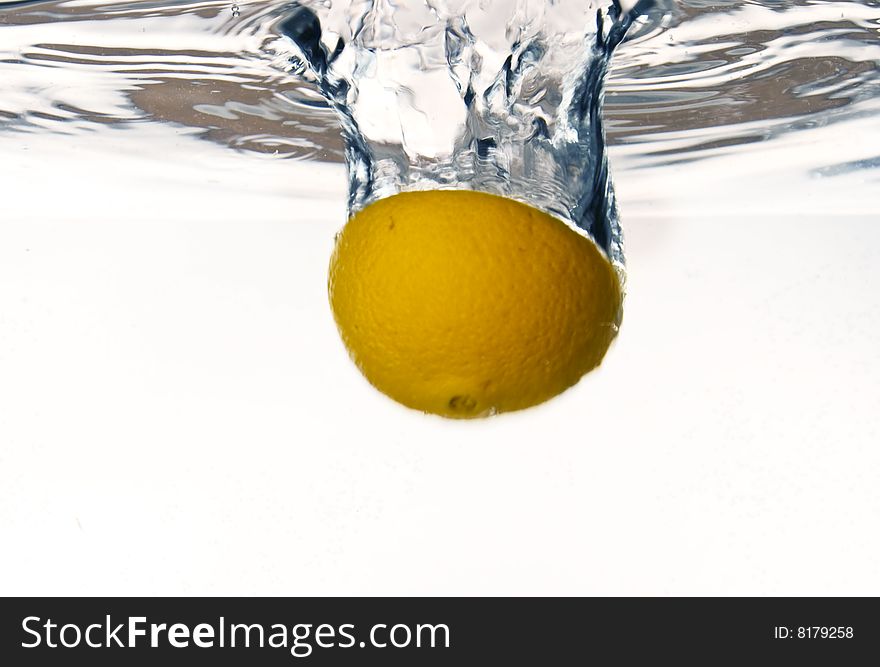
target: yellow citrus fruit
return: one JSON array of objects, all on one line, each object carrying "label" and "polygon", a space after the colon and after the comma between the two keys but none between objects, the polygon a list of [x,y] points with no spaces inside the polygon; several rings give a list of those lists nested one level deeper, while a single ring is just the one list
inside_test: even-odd
[{"label": "yellow citrus fruit", "polygon": [[510,199],[474,191],[438,190],[398,194],[375,202],[352,217],[337,238],[330,265],[329,288],[331,306],[344,343],[357,366],[376,388],[408,407],[450,417],[473,417],[531,407],[565,390],[600,363],[618,328],[622,295],[620,281],[612,264],[591,239],[547,213]]}]

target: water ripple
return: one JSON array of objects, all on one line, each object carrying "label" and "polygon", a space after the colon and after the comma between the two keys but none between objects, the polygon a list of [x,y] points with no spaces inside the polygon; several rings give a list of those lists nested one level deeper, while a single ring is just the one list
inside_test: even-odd
[{"label": "water ripple", "polygon": [[[237,2],[217,2],[58,0],[47,2],[0,2],[0,79],[5,83],[0,100],[0,132],[89,133],[106,126],[162,121],[233,148],[279,158],[342,161],[343,150],[336,121],[311,84],[291,68],[289,46],[276,30],[289,5],[273,1]],[[719,2],[659,0],[645,11],[616,55],[606,91],[606,127],[609,145],[639,147],[628,153],[638,166],[714,157],[726,148],[749,145],[875,113],[880,93],[880,1]],[[867,155],[845,155],[834,164],[856,165],[852,169],[876,169],[876,160]],[[833,164],[824,173],[837,173]]]},{"label": "water ripple", "polygon": [[[685,152],[702,153],[721,146],[765,141],[786,133],[848,119],[880,94],[880,6],[875,2],[685,3],[659,3],[620,51],[607,88],[606,107],[610,143],[646,143],[645,157]],[[687,130],[691,141],[662,145]]]}]

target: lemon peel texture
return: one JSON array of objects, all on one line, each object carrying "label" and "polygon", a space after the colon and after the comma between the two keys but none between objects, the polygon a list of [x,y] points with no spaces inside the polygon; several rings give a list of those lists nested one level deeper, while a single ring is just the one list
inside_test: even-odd
[{"label": "lemon peel texture", "polygon": [[586,373],[600,364],[618,329],[622,298],[619,275],[606,256],[590,238],[547,213],[511,199],[474,191],[434,190],[402,193],[375,202],[352,217],[337,238],[328,273],[330,302],[343,342],[362,373],[380,391],[410,408],[449,417],[468,418],[526,408],[541,403],[574,385]]}]

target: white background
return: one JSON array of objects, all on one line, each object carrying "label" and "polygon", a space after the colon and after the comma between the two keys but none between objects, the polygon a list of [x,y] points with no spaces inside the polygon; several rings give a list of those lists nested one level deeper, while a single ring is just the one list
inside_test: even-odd
[{"label": "white background", "polygon": [[[240,154],[159,126],[96,137],[3,139],[0,239],[0,589],[3,594],[597,594],[610,595],[725,594],[880,594],[880,390],[880,220],[870,208],[828,211],[829,193],[844,185],[876,194],[877,182],[795,180],[793,170],[749,178],[755,159],[697,162],[651,171],[629,170],[624,148],[612,154],[627,234],[629,277],[624,325],[603,366],[573,389],[539,408],[476,422],[453,422],[403,409],[369,387],[348,359],[335,331],[326,297],[326,269],[334,234],[343,223],[344,177],[341,167],[253,158],[244,171]],[[182,177],[192,154],[213,168]]]}]

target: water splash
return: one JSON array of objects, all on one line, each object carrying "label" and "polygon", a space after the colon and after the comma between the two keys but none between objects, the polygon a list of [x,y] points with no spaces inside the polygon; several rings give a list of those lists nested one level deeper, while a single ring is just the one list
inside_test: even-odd
[{"label": "water splash", "polygon": [[601,113],[603,83],[614,49],[622,40],[635,15],[615,2],[438,0],[403,5],[386,0],[353,3],[299,2],[278,27],[292,41],[298,51],[293,70],[314,82],[341,119],[350,181],[349,211],[354,212],[377,199],[408,190],[455,188],[474,189],[518,199],[572,222],[588,232],[618,265],[623,261],[621,235],[607,163]]},{"label": "water splash", "polygon": [[[635,17],[609,69],[603,111],[607,148],[629,216],[688,213],[713,217],[719,212],[718,191],[694,184],[723,176],[728,182],[723,210],[726,215],[804,209],[804,187],[814,193],[809,212],[873,212],[877,202],[880,107],[880,3],[827,0],[740,3],[723,0],[657,0]],[[157,134],[184,136],[206,140],[206,146],[192,145],[190,168],[177,181],[196,188],[216,165],[215,147],[230,148],[239,173],[286,173],[291,192],[339,192],[345,184],[312,183],[309,174],[335,172],[315,163],[341,163],[345,155],[337,116],[314,85],[290,65],[294,44],[279,28],[292,12],[290,3],[268,0],[237,1],[241,15],[233,17],[227,0],[48,0],[39,2],[0,2],[0,81],[0,139],[8,147],[0,176],[14,179],[25,167],[40,173],[49,163],[72,175],[77,167],[66,167],[64,148],[80,144],[96,147],[130,141],[146,173],[162,172],[148,160],[144,147],[155,145]],[[14,197],[14,211],[29,211],[28,200]],[[61,206],[43,215],[64,218],[70,210]],[[47,148],[38,155],[32,146],[37,140]],[[288,161],[309,161],[305,171]]]}]

